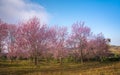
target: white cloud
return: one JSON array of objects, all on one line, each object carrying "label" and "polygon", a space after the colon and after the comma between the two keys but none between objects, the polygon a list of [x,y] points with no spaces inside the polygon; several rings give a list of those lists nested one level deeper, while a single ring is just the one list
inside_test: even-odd
[{"label": "white cloud", "polygon": [[4,21],[10,23],[16,23],[20,21],[25,21],[33,17],[38,17],[42,23],[47,23],[49,18],[49,15],[44,8],[44,7],[41,6],[41,5],[34,3],[31,2],[27,0],[0,0],[0,18]]}]

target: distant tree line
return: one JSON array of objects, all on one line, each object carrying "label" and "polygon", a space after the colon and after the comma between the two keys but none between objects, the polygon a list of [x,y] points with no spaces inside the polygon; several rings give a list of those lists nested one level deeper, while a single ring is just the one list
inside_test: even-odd
[{"label": "distant tree line", "polygon": [[56,61],[62,64],[66,59],[66,61],[75,62],[79,62],[83,63],[85,61],[94,60],[94,59],[98,60],[102,60],[105,57],[109,55],[109,45],[110,39],[106,39],[103,35],[102,33],[96,35],[91,32],[91,29],[83,24],[85,23],[83,22],[77,22],[72,25],[71,30],[72,31],[68,31],[66,27],[54,26],[49,26],[45,24],[41,24],[38,18],[33,18],[25,22],[17,24],[10,24],[6,23],[1,20],[0,21],[0,55],[1,57],[5,55],[3,54],[6,54],[6,58],[12,61],[14,60],[21,59],[31,59],[34,63],[36,66],[40,60],[45,59],[47,63],[48,62],[51,60],[58,60]]}]

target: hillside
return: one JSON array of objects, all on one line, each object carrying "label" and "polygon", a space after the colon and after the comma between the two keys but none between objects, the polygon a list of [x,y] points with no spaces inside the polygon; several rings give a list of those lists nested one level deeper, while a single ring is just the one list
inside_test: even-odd
[{"label": "hillside", "polygon": [[110,48],[110,50],[111,52],[116,54],[120,54],[120,46],[116,46],[112,45]]}]

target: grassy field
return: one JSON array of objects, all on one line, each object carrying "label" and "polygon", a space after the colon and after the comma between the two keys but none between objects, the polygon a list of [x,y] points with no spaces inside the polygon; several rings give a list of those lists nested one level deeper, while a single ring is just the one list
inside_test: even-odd
[{"label": "grassy field", "polygon": [[[18,60],[11,63],[10,61],[6,60],[5,61],[1,60],[0,61],[0,75],[120,75],[120,61],[112,62],[108,61],[110,62],[95,62],[97,61],[86,62],[82,64],[78,63],[63,63],[61,66],[60,63],[50,62],[52,63],[41,62],[36,66],[35,67],[34,63],[28,60]],[[112,47],[110,50],[111,52],[115,54],[119,54],[120,48],[119,46],[119,48],[117,47]]]},{"label": "grassy field", "polygon": [[[47,63],[43,62],[39,63],[39,65],[37,67],[33,65],[30,61],[19,61],[11,63],[8,61],[1,61],[0,64],[0,75],[26,75],[24,74],[29,75],[30,73],[41,72],[52,72],[67,71],[63,73],[69,72],[73,72],[69,75],[79,75],[74,73],[80,72],[81,74],[82,75],[92,75],[90,74],[95,75],[120,75],[120,62],[111,62],[107,63],[109,62],[104,63],[96,62],[87,62],[83,64],[77,63],[64,63],[61,65],[58,63]],[[65,74],[57,74],[60,75],[67,75]],[[55,74],[48,74],[51,75],[57,75]],[[46,74],[41,74],[44,75]],[[34,75],[36,75],[35,73]],[[48,75],[47,73],[46,75]]]}]

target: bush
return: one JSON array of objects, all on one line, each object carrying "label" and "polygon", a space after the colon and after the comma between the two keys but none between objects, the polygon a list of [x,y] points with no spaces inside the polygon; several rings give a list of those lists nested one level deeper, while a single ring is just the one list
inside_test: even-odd
[{"label": "bush", "polygon": [[107,57],[103,57],[101,58],[101,62],[109,62],[120,61],[120,55],[113,55],[115,56]]}]

